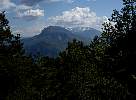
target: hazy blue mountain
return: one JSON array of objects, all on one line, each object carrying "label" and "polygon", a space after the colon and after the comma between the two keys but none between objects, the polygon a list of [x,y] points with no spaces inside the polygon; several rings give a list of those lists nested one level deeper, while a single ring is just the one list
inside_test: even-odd
[{"label": "hazy blue mountain", "polygon": [[87,30],[87,29],[85,30],[77,28],[70,29],[62,28],[64,27],[54,26],[50,26],[48,27],[43,29],[41,33],[40,34],[33,37],[23,39],[22,41],[24,42],[24,47],[26,51],[27,54],[35,54],[40,53],[42,55],[53,57],[57,56],[58,55],[60,51],[64,50],[67,46],[67,44],[68,42],[73,40],[74,39],[81,40],[85,42],[85,43],[89,43],[90,41],[94,36],[95,35],[99,35],[100,33],[99,31],[91,28]]},{"label": "hazy blue mountain", "polygon": [[102,34],[101,33],[101,32],[93,28],[87,27],[75,27],[73,28],[68,28],[68,30],[69,30],[73,33],[79,35],[88,39],[93,39],[94,37],[94,36]]}]

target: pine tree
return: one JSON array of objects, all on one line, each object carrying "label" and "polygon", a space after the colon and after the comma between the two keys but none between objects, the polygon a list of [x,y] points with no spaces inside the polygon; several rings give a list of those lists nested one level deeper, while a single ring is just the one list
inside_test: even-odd
[{"label": "pine tree", "polygon": [[4,12],[0,12],[0,98],[1,100],[3,99],[11,92],[15,89],[17,81],[16,73],[14,73],[14,67],[11,66],[14,66],[14,63],[12,63],[13,59],[20,55],[22,55],[23,51],[22,49],[22,45],[20,41],[20,35],[14,36],[16,35],[11,34],[10,28],[8,24],[9,22],[6,18]]},{"label": "pine tree", "polygon": [[[110,21],[114,23],[116,25],[114,25],[107,23],[104,24],[104,30],[102,36],[102,38],[104,38],[108,45],[107,50],[106,48],[105,56],[103,60],[105,63],[106,62],[105,66],[105,70],[107,67],[108,71],[112,72],[112,74],[115,78],[119,80],[124,84],[126,83],[128,86],[128,92],[130,92],[132,94],[136,94],[135,87],[134,89],[135,85],[134,85],[136,82],[135,80],[136,70],[135,64],[136,60],[136,47],[135,43],[136,41],[135,37],[136,29],[136,1],[134,0],[123,0],[123,3],[124,7],[122,8],[120,12],[116,10],[115,9],[111,17]],[[105,58],[105,61],[104,60]]]}]

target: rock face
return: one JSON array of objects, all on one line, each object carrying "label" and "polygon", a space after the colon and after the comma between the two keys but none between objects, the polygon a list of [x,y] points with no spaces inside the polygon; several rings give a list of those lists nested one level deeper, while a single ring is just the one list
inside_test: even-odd
[{"label": "rock face", "polygon": [[69,28],[67,29],[62,27],[56,26],[50,26],[48,27],[43,29],[41,33],[40,34],[33,37],[27,38],[25,38],[22,40],[24,44],[24,49],[25,47],[26,54],[30,54],[35,55],[38,53],[40,53],[40,54],[45,56],[56,57],[59,53],[60,51],[64,50],[67,46],[67,44],[68,42],[73,40],[74,39],[80,40],[84,42],[86,44],[90,42],[92,38],[96,35],[100,35],[101,33],[101,32],[92,28],[75,28],[71,29]]}]

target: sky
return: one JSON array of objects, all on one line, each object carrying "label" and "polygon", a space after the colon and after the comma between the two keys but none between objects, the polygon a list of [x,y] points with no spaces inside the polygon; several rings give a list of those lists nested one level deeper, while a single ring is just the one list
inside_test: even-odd
[{"label": "sky", "polygon": [[0,0],[0,11],[5,11],[6,16],[9,21],[9,24],[11,27],[12,32],[15,34],[19,33],[23,37],[30,37],[38,34],[42,31],[41,30],[48,26],[52,25],[53,26],[60,26],[69,28],[76,27],[89,27],[101,30],[102,24],[102,23],[106,22],[111,15],[114,9],[120,10],[122,7],[122,0]]}]

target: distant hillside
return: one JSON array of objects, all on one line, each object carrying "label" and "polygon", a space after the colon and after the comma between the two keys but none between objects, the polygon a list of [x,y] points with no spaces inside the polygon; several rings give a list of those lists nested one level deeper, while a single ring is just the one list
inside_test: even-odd
[{"label": "distant hillside", "polygon": [[41,33],[40,34],[33,37],[23,39],[22,41],[24,42],[24,47],[26,51],[27,54],[33,54],[31,55],[39,53],[42,55],[53,57],[56,57],[59,53],[60,51],[64,50],[67,46],[67,44],[68,42],[73,40],[74,39],[80,40],[87,44],[88,43],[89,43],[92,38],[96,35],[99,35],[101,32],[97,30],[91,28],[87,30],[88,29],[84,29],[84,30],[80,28],[80,31],[78,28],[68,29],[62,27],[56,26],[50,26],[48,27],[43,29]]},{"label": "distant hillside", "polygon": [[96,35],[100,35],[101,33],[101,32],[93,28],[87,27],[76,27],[72,28],[68,28],[68,30],[69,30],[73,33],[81,36],[89,40],[94,38]]}]

